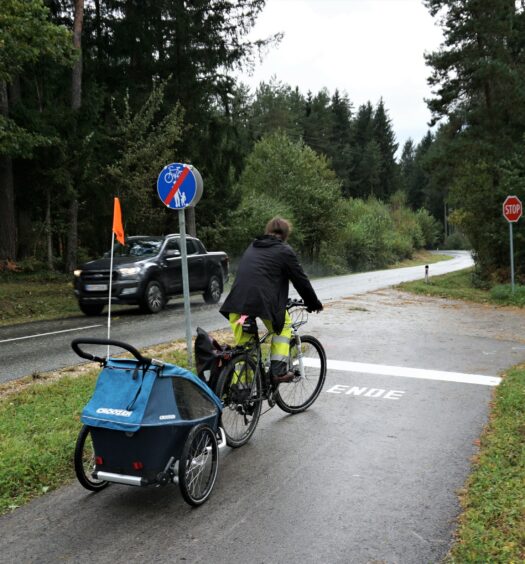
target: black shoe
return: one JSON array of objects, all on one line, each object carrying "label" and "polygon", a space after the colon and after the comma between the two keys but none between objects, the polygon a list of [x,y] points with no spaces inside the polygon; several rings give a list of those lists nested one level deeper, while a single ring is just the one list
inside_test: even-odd
[{"label": "black shoe", "polygon": [[276,376],[272,376],[272,384],[288,383],[292,381],[295,377],[295,373],[291,371],[287,371],[282,374]]}]

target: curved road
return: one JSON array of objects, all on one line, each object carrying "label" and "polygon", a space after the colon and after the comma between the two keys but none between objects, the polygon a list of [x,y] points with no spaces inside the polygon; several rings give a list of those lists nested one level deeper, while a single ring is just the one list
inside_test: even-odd
[{"label": "curved road", "polygon": [[[80,315],[73,318],[0,327],[0,382],[18,378],[38,372],[45,372],[76,364],[80,361],[70,348],[70,341],[75,337],[84,336],[105,338],[107,334],[107,318],[103,316],[86,318]],[[140,314],[136,307],[121,311],[112,317],[112,338],[133,344],[136,349],[185,338],[184,308],[181,298],[172,301],[164,311],[154,316]],[[324,303],[390,286],[424,277],[424,266],[411,267],[316,279],[313,284],[320,299]],[[198,325],[210,331],[227,327],[226,320],[218,312],[218,307],[204,305],[200,296],[191,296],[191,310],[193,333]],[[455,258],[430,265],[430,276],[463,269],[473,265],[470,253],[463,251],[446,251]]]}]

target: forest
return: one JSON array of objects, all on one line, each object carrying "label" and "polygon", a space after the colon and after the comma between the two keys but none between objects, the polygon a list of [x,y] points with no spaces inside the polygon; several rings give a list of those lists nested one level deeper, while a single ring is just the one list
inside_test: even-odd
[{"label": "forest", "polygon": [[[439,50],[425,55],[433,97],[426,101],[433,115],[428,132],[421,140],[408,140],[400,148],[383,98],[355,107],[350,94],[342,90],[311,92],[273,78],[252,91],[236,78],[239,69],[250,69],[281,41],[281,34],[249,41],[249,34],[266,4],[261,0],[1,0],[0,15],[0,264],[3,269],[44,269],[71,272],[77,264],[108,249],[111,239],[113,196],[121,198],[126,235],[178,232],[177,215],[163,207],[156,192],[156,179],[163,166],[171,162],[193,163],[204,179],[204,196],[196,208],[186,210],[188,228],[212,250],[224,250],[237,257],[270,217],[278,214],[291,219],[295,227],[291,242],[305,261],[319,272],[348,272],[382,267],[409,256],[418,248],[472,248],[479,284],[509,279],[509,243],[507,223],[502,216],[502,203],[508,193],[525,200],[525,14],[523,2],[503,0],[424,0],[425,6],[443,29],[444,41]],[[514,230],[517,280],[525,281],[525,234],[519,222]]]}]

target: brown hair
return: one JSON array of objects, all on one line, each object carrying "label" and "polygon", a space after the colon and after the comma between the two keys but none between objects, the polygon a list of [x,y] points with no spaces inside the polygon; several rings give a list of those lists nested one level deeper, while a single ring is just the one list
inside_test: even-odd
[{"label": "brown hair", "polygon": [[265,234],[270,235],[274,235],[280,237],[284,241],[286,241],[291,233],[292,229],[292,226],[290,222],[278,216],[276,216],[269,221],[266,226],[265,230]]}]

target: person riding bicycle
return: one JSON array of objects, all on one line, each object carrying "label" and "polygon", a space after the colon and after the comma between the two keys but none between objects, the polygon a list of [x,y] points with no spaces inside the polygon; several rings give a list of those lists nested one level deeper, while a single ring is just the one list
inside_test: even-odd
[{"label": "person riding bicycle", "polygon": [[268,330],[273,332],[270,355],[271,364],[270,371],[273,383],[290,382],[294,376],[288,369],[288,359],[292,332],[291,319],[286,308],[290,280],[300,295],[309,311],[321,312],[324,307],[319,300],[293,249],[286,242],[291,232],[292,226],[288,221],[280,217],[275,217],[266,224],[265,234],[256,238],[245,251],[241,259],[232,288],[219,311],[230,321],[236,344],[241,345],[249,341],[252,335],[243,331],[243,324],[247,317],[260,317]]}]

